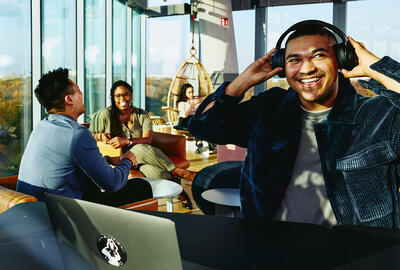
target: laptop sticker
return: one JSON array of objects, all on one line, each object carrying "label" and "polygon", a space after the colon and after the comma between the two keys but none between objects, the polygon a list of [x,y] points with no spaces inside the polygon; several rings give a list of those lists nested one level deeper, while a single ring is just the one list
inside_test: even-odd
[{"label": "laptop sticker", "polygon": [[125,248],[113,237],[109,235],[102,235],[97,238],[97,246],[98,250],[103,258],[105,259],[105,261],[112,265],[117,267],[121,266],[125,264],[127,260],[127,254]]}]

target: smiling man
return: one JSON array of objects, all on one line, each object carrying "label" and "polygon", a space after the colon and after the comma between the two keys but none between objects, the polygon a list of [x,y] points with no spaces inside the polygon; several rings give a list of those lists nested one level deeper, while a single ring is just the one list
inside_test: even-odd
[{"label": "smiling man", "polygon": [[[282,35],[277,47],[253,63],[231,83],[225,83],[202,103],[189,124],[189,132],[199,138],[221,144],[231,143],[248,148],[240,179],[242,215],[246,218],[253,218],[310,223],[328,226],[339,224],[400,228],[398,187],[400,179],[399,173],[400,133],[400,95],[388,89],[400,92],[400,65],[388,57],[380,59],[366,50],[364,46],[341,33],[342,43],[338,43],[332,31],[335,27],[319,21],[305,21],[294,25]],[[255,85],[283,72],[290,86],[289,90],[278,88],[272,88],[244,102],[240,102],[245,92]],[[349,81],[345,77],[367,76],[373,79],[360,83],[373,90],[381,91],[379,96],[370,99],[359,96]],[[280,43],[289,32],[285,49],[280,49]]]}]

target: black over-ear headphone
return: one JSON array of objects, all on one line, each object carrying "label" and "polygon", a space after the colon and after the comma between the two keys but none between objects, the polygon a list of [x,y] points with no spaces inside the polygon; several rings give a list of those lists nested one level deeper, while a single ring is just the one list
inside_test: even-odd
[{"label": "black over-ear headphone", "polygon": [[[280,67],[285,67],[285,49],[281,48],[281,44],[286,36],[291,32],[296,30],[300,28],[300,27],[315,26],[315,25],[323,27],[338,35],[342,39],[342,43],[337,43],[334,47],[338,64],[338,68],[343,68],[347,70],[351,70],[358,64],[358,60],[357,56],[353,47],[348,40],[347,36],[338,28],[328,23],[322,21],[316,20],[306,20],[297,23],[293,25],[282,34],[277,42],[276,46],[276,50],[272,58],[271,64],[273,68]],[[285,77],[285,73],[284,70],[278,74],[281,77]]]}]

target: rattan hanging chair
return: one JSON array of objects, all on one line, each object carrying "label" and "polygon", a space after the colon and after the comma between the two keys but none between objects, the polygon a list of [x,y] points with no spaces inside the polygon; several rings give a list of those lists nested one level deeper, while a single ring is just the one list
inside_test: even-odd
[{"label": "rattan hanging chair", "polygon": [[193,47],[191,50],[191,56],[187,59],[179,69],[174,78],[170,86],[167,99],[167,107],[162,108],[167,112],[168,121],[172,125],[176,125],[179,119],[178,102],[181,90],[182,85],[189,83],[193,86],[194,90],[194,95],[202,99],[202,100],[214,91],[210,77],[199,59],[195,55],[196,51]]}]

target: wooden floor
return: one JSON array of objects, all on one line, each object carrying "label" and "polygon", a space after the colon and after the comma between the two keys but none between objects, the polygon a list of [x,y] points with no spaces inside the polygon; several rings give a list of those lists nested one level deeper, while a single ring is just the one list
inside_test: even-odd
[{"label": "wooden floor", "polygon": [[[187,152],[187,159],[189,160],[190,164],[189,170],[198,171],[207,166],[217,163],[217,156],[215,152],[211,153],[207,150],[199,154],[195,152],[197,148],[195,145],[194,141],[186,141],[187,148],[186,146]],[[181,203],[179,201],[176,197],[173,200],[173,204],[174,212],[181,213],[199,214],[203,214],[194,202],[193,197],[191,191],[191,182],[186,180],[182,180],[182,185],[184,189],[188,194],[193,204],[194,208],[193,210],[186,209],[182,207]],[[159,211],[166,212],[166,204],[165,199],[159,199]],[[205,147],[207,144],[205,142]]]}]

